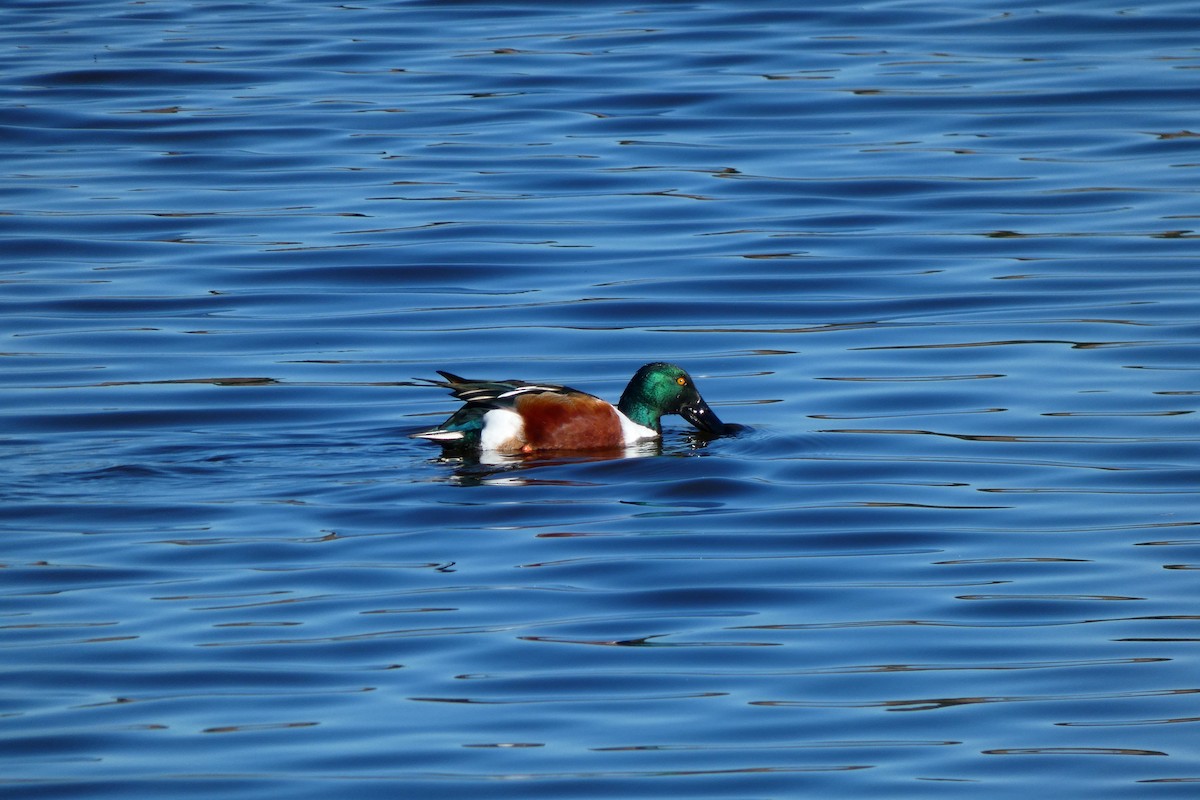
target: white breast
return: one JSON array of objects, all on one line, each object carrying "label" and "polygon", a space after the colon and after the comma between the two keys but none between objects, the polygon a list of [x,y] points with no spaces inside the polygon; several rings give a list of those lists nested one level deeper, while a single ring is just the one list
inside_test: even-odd
[{"label": "white breast", "polygon": [[649,428],[635,423],[618,410],[617,412],[622,430],[622,435],[625,443],[628,444],[649,439],[655,439],[659,438],[660,434]]}]

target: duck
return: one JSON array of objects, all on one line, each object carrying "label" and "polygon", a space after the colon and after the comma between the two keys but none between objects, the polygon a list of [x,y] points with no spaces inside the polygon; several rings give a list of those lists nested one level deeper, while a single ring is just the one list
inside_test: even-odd
[{"label": "duck", "polygon": [[445,388],[465,404],[436,428],[411,434],[414,438],[508,454],[621,448],[662,437],[661,416],[676,413],[705,434],[723,434],[732,426],[722,422],[701,396],[688,372],[673,363],[656,362],[643,365],[632,377],[615,406],[594,395],[565,386],[516,380],[471,380],[437,369],[445,381],[428,380],[428,384]]}]

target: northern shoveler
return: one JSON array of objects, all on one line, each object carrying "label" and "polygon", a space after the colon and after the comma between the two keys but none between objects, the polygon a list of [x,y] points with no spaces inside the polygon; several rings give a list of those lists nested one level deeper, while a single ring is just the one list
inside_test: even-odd
[{"label": "northern shoveler", "polygon": [[702,432],[724,433],[731,427],[722,422],[701,397],[687,372],[674,364],[652,363],[642,366],[631,379],[616,406],[585,392],[562,386],[513,380],[495,381],[470,380],[439,370],[446,381],[430,381],[449,390],[466,404],[435,429],[417,433],[413,437],[507,453],[614,448],[661,436],[661,415],[679,414]]}]

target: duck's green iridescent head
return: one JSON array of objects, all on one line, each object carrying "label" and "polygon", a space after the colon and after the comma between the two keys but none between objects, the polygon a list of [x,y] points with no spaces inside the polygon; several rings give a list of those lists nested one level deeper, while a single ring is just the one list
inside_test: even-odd
[{"label": "duck's green iridescent head", "polygon": [[660,417],[665,414],[678,414],[698,429],[708,433],[723,433],[726,427],[699,394],[692,379],[685,370],[673,364],[658,362],[644,365],[633,376],[619,401],[618,409],[634,422],[661,433]]}]

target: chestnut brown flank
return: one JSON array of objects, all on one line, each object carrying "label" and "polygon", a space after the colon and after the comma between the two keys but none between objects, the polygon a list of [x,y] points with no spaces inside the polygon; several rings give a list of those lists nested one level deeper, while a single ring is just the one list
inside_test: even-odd
[{"label": "chestnut brown flank", "polygon": [[553,393],[537,393],[518,396],[515,407],[524,419],[526,449],[538,450],[551,449],[607,448],[620,446],[623,441],[621,426],[615,409],[607,403],[595,397],[579,394],[566,396]]}]

